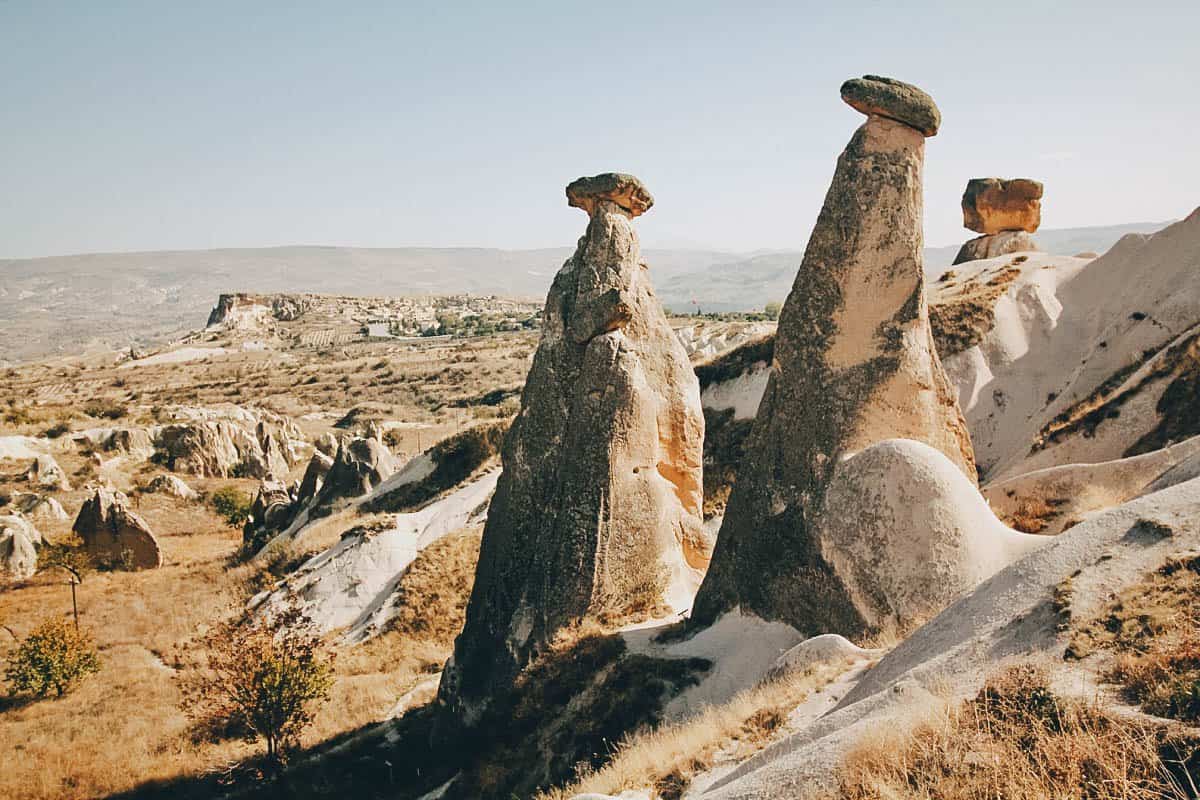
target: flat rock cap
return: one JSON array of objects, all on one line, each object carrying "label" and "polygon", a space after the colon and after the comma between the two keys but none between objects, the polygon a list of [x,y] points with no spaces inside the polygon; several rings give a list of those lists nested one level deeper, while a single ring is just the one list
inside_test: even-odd
[{"label": "flat rock cap", "polygon": [[916,86],[890,78],[873,75],[847,80],[841,87],[841,97],[849,105],[864,114],[883,116],[909,125],[928,137],[936,135],[941,123],[940,112],[931,96]]},{"label": "flat rock cap", "polygon": [[594,212],[597,201],[603,200],[611,201],[626,211],[632,217],[640,216],[654,204],[653,197],[640,180],[632,175],[620,173],[604,173],[590,177],[581,177],[571,182],[566,188],[566,194],[569,206],[583,209],[591,216]]}]

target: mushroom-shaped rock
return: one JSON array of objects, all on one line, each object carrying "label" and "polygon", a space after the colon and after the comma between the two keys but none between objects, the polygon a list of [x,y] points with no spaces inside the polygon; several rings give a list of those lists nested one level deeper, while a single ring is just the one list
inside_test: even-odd
[{"label": "mushroom-shaped rock", "polygon": [[1,515],[0,520],[0,573],[13,580],[22,580],[33,575],[37,567],[37,553],[36,546],[42,542],[41,536],[35,527],[26,520],[16,515]]},{"label": "mushroom-shaped rock", "polygon": [[1037,251],[1041,250],[1030,235],[1023,231],[1006,231],[1000,233],[981,236],[967,241],[960,249],[953,262],[954,265],[976,260],[991,258],[1012,253]]},{"label": "mushroom-shaped rock", "polygon": [[881,116],[901,122],[919,131],[928,138],[937,134],[941,121],[940,111],[931,96],[916,86],[883,76],[867,75],[861,78],[847,80],[840,88],[842,99],[849,105],[864,114]]},{"label": "mushroom-shaped rock", "polygon": [[1043,195],[1043,186],[1040,182],[1025,178],[1005,179],[992,177],[970,179],[962,197],[963,224],[967,229],[983,234],[996,234],[1007,231],[1022,231],[1033,233],[1037,231],[1041,220],[1041,199]]},{"label": "mushroom-shaped rock", "polygon": [[503,444],[501,473],[489,511],[465,626],[442,678],[440,694],[463,724],[472,725],[492,698],[504,693],[518,673],[564,627],[586,618],[655,614],[687,606],[708,558],[708,540],[702,525],[702,469],[704,425],[697,378],[652,289],[631,218],[650,204],[649,193],[631,176],[605,175],[573,182],[567,196],[591,215],[586,232],[555,278],[546,300],[541,337],[523,393],[520,410]]},{"label": "mushroom-shaped rock", "polygon": [[580,177],[565,187],[569,206],[581,208],[592,217],[596,212],[597,204],[601,201],[607,201],[614,204],[632,218],[647,212],[654,203],[653,197],[639,179],[631,175],[620,173],[606,173],[591,177]]},{"label": "mushroom-shaped rock", "polygon": [[82,541],[84,549],[95,561],[117,567],[136,569],[158,568],[163,563],[157,540],[146,521],[128,508],[128,501],[123,493],[99,487],[82,507],[73,526],[74,531]]},{"label": "mushroom-shaped rock", "polygon": [[[813,523],[837,464],[846,457],[885,439],[906,438],[924,442],[941,451],[970,484],[975,481],[974,454],[956,394],[937,356],[926,304],[922,258],[922,178],[925,135],[910,125],[872,112],[843,151],[792,289],[781,311],[769,374],[720,529],[712,561],[693,608],[693,625],[708,624],[735,607],[790,624],[809,635],[824,633],[862,634],[863,615],[846,611],[850,605],[835,567],[824,555]],[[890,98],[925,96],[889,85]]]}]

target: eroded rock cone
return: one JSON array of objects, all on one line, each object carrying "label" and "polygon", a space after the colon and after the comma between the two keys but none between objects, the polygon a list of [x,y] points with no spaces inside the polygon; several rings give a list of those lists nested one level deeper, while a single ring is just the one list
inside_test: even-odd
[{"label": "eroded rock cone", "polygon": [[389,451],[378,439],[357,437],[343,441],[334,460],[324,477],[322,486],[317,494],[318,506],[328,508],[339,500],[361,496],[371,491],[395,471],[395,463]]},{"label": "eroded rock cone", "polygon": [[918,440],[941,450],[972,484],[976,478],[969,433],[934,347],[925,299],[922,259],[922,177],[925,136],[935,134],[940,117],[931,98],[915,86],[869,77],[845,83],[842,98],[868,115],[843,152],[792,289],[780,317],[771,373],[724,516],[711,566],[695,602],[692,620],[704,625],[738,604],[768,619],[781,619],[809,633],[859,633],[871,626],[836,568],[824,559],[820,532],[814,525],[835,468],[841,459],[891,437]]},{"label": "eroded rock cone", "polygon": [[99,487],[83,505],[73,525],[73,530],[83,542],[84,549],[96,562],[118,568],[135,569],[158,568],[162,562],[160,549],[157,540],[146,521],[128,508],[127,499],[122,493]]},{"label": "eroded rock cone", "polygon": [[71,491],[71,485],[64,472],[53,456],[46,454],[39,454],[26,471],[25,476],[29,483],[43,489],[55,491]]},{"label": "eroded rock cone", "polygon": [[558,272],[547,298],[540,343],[522,396],[522,405],[502,448],[503,470],[490,508],[465,626],[443,676],[440,694],[464,725],[477,721],[488,701],[506,690],[517,673],[561,628],[589,616],[659,613],[687,603],[710,552],[701,522],[703,421],[697,379],[653,292],[631,220],[652,206],[653,198],[637,178],[615,173],[580,179],[567,186],[568,205],[584,209],[591,219],[575,253]]},{"label": "eroded rock cone", "polygon": [[0,576],[15,580],[23,580],[33,575],[37,568],[37,546],[42,543],[41,534],[31,523],[17,515],[0,515]]}]

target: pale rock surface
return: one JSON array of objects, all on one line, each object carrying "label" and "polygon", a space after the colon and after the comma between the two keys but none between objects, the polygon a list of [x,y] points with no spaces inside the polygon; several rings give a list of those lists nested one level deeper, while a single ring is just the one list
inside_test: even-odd
[{"label": "pale rock surface", "polygon": [[558,272],[547,298],[540,342],[523,392],[521,409],[505,441],[502,454],[503,471],[490,509],[465,627],[443,676],[439,694],[468,726],[561,627],[602,612],[619,614],[687,602],[708,560],[711,545],[702,524],[702,455],[704,428],[697,379],[652,289],[631,219],[651,206],[650,194],[633,176],[610,174],[577,180],[567,187],[568,203],[587,210],[591,219],[575,253]]},{"label": "pale rock surface", "polygon": [[9,580],[22,580],[34,575],[37,567],[37,546],[43,542],[39,531],[28,521],[16,515],[0,515],[0,570]]},{"label": "pale rock surface", "polygon": [[84,550],[98,562],[138,569],[158,568],[163,562],[157,539],[144,519],[128,508],[128,500],[122,493],[99,487],[83,505],[73,525],[73,530],[82,541]]},{"label": "pale rock surface", "polygon": [[174,475],[158,475],[146,487],[146,492],[167,494],[185,500],[196,500],[199,496],[197,492],[181,479]]},{"label": "pale rock surface", "polygon": [[332,508],[339,500],[364,496],[394,473],[396,467],[393,457],[379,439],[355,437],[342,442],[317,494],[316,505],[323,508]]},{"label": "pale rock surface", "polygon": [[42,489],[54,491],[67,491],[71,490],[71,485],[65,473],[54,458],[48,454],[38,454],[25,473],[25,477],[28,482]]},{"label": "pale rock surface", "polygon": [[265,478],[271,475],[285,475],[298,460],[297,445],[301,435],[295,424],[283,416],[264,410],[249,410],[234,405],[210,409],[179,408],[173,411],[177,421],[160,429],[157,434],[156,445],[163,455],[166,466],[173,471],[189,472],[202,477],[230,477],[236,473],[245,477]]},{"label": "pale rock surface", "polygon": [[1006,231],[997,234],[985,235],[969,240],[961,247],[953,262],[955,266],[966,262],[997,257],[1009,254],[1034,252],[1040,250],[1032,236],[1022,231]]},{"label": "pale rock surface", "polygon": [[902,438],[880,441],[838,463],[824,495],[824,504],[812,524],[813,543],[840,583],[840,593],[850,600],[843,622],[832,616],[834,630],[907,630],[928,619],[1004,567],[1050,540],[1010,529],[997,518],[974,484],[941,452],[920,442]]},{"label": "pale rock surface", "polygon": [[335,456],[339,447],[338,441],[331,432],[327,431],[320,436],[314,444],[316,450],[331,458]]},{"label": "pale rock surface", "polygon": [[318,449],[312,455],[304,473],[297,491],[296,502],[300,504],[306,504],[317,495],[334,463],[334,458]]},{"label": "pale rock surface", "polygon": [[40,495],[33,493],[22,493],[14,498],[14,507],[29,519],[40,521],[66,521],[69,516],[59,501],[53,497]]},{"label": "pale rock surface", "polygon": [[932,100],[917,88],[891,81],[857,91],[858,108],[891,110],[885,117],[874,110],[843,152],[791,292],[783,308],[774,345],[772,369],[726,511],[711,565],[695,602],[693,623],[710,624],[733,607],[789,623],[808,635],[830,632],[860,635],[871,628],[839,567],[825,556],[815,521],[836,466],[846,457],[884,439],[914,439],[938,449],[961,473],[968,486],[975,480],[974,458],[967,428],[935,349],[925,299],[922,259],[922,177],[925,133],[892,117],[929,123],[937,112]]}]

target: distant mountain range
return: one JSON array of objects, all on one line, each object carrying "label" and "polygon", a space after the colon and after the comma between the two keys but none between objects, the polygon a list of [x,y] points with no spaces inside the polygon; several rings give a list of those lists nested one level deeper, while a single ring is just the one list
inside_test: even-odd
[{"label": "distant mountain range", "polygon": [[[543,297],[556,271],[571,254],[571,248],[504,250],[485,248],[361,248],[296,246],[271,248],[96,254],[0,261],[0,364],[89,350],[157,344],[203,326],[210,308],[221,292],[303,292],[376,295],[472,293]],[[648,249],[643,252],[664,305],[677,312],[751,310],[785,298],[803,254],[796,250],[747,255],[705,250]],[[1047,251],[1071,254],[1086,250],[1102,252],[1125,233],[1157,231],[1165,222],[1039,232],[1037,237]],[[957,246],[926,250],[927,269],[938,274],[952,261]]]}]

